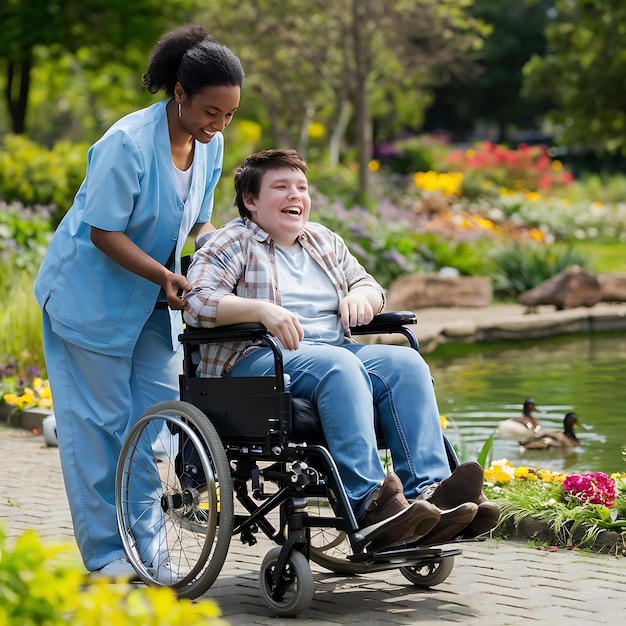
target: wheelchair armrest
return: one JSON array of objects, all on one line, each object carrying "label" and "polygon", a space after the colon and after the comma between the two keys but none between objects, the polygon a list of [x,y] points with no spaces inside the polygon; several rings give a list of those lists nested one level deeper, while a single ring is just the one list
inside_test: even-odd
[{"label": "wheelchair armrest", "polygon": [[414,313],[409,311],[400,311],[398,312],[387,312],[376,315],[369,324],[356,327],[351,327],[351,333],[354,335],[360,335],[386,333],[397,333],[402,326],[418,323]]},{"label": "wheelchair armrest", "polygon": [[[282,392],[284,383],[282,355],[279,342],[269,333],[263,324],[250,322],[207,328],[198,328],[187,325],[183,333],[177,337],[182,345],[196,345],[229,341],[236,341],[251,340],[270,348],[273,352],[277,385],[277,389]],[[393,333],[401,334],[406,338],[413,349],[419,351],[419,344],[414,334],[405,325],[418,323],[413,312],[403,311],[384,313],[375,316],[370,324],[352,329],[354,335]],[[185,349],[184,369],[187,374],[194,371],[197,364],[191,356],[191,351]]]},{"label": "wheelchair armrest", "polygon": [[[265,326],[259,323],[240,323],[210,328],[198,328],[187,325],[183,333],[178,336],[179,341],[184,347],[184,371],[186,376],[193,376],[196,371],[198,362],[193,355],[198,350],[197,346],[202,344],[219,343],[225,341],[235,341],[252,340],[271,349],[273,354],[275,371],[276,390],[284,393],[284,375],[282,355],[279,342],[273,336],[269,334]],[[196,346],[196,348],[189,348],[189,346]]]},{"label": "wheelchair armrest", "polygon": [[[247,322],[208,328],[202,328],[187,326],[184,333],[178,337],[181,343],[208,343],[229,340],[241,340],[256,339],[268,333],[265,325],[254,322]],[[383,313],[376,315],[369,324],[351,328],[351,334],[356,335],[387,333],[397,333],[403,326],[418,323],[415,314],[409,311]]]},{"label": "wheelchair armrest", "polygon": [[194,344],[212,343],[224,341],[249,340],[257,339],[268,334],[266,327],[262,324],[253,322],[220,326],[208,328],[200,328],[187,325],[183,333],[178,338],[181,343]]},{"label": "wheelchair armrest", "polygon": [[409,311],[402,311],[398,312],[392,312],[377,314],[370,323],[366,325],[351,328],[351,334],[354,336],[360,335],[383,334],[399,334],[405,337],[411,347],[419,352],[419,343],[414,333],[406,326],[417,323],[416,315]]}]

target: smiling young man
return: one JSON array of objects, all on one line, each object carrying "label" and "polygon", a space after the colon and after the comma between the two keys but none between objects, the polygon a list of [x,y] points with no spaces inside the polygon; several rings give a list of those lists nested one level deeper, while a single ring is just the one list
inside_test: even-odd
[{"label": "smiling young man", "polygon": [[[439,413],[428,366],[417,351],[405,346],[359,345],[351,338],[350,327],[366,324],[385,306],[383,289],[350,252],[341,238],[322,225],[308,221],[311,203],[305,161],[293,150],[269,150],[250,155],[235,172],[236,203],[241,216],[217,231],[203,235],[203,245],[196,253],[187,275],[191,290],[186,294],[185,319],[191,325],[209,327],[242,322],[261,322],[282,345],[284,370],[290,377],[292,395],[316,402],[327,443],[370,551],[413,540],[426,545],[447,542],[462,532],[475,537],[497,525],[499,509],[482,497],[483,471],[477,463],[462,464],[451,474],[439,421]],[[241,341],[202,346],[199,376],[259,376],[273,374],[272,351]],[[386,475],[378,454],[374,420],[378,419],[391,453],[395,472]]]}]

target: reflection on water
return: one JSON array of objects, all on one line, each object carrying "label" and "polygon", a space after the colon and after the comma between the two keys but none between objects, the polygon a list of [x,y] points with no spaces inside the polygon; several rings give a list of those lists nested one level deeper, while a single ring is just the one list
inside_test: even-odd
[{"label": "reflection on water", "polygon": [[458,450],[463,460],[475,459],[483,444],[494,431],[499,421],[521,415],[523,399],[531,396],[544,413],[536,413],[544,429],[562,431],[564,414],[573,410],[586,428],[576,430],[581,445],[573,450],[527,451],[515,441],[495,439],[492,459],[507,458],[515,465],[541,466],[556,471],[575,473],[592,471],[626,472],[626,461],[622,454],[626,443],[626,335],[621,333],[558,338],[531,342],[519,342],[502,345],[448,346],[426,356],[436,385],[440,412],[450,420],[446,433]]}]

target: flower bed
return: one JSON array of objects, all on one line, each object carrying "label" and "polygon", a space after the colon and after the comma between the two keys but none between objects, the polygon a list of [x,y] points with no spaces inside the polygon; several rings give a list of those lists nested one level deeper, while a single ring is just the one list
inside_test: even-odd
[{"label": "flower bed", "polygon": [[502,508],[500,523],[493,533],[495,537],[523,537],[562,547],[579,547],[626,555],[626,473],[614,473],[609,476],[602,472],[571,475],[551,472],[545,469],[524,467],[515,468],[508,460],[494,461],[485,472],[485,494]]},{"label": "flower bed", "polygon": [[38,367],[30,367],[25,375],[16,374],[16,365],[9,363],[0,370],[5,375],[0,377],[0,421],[29,430],[42,432],[42,419],[52,413],[52,401],[49,381],[40,377]]},{"label": "flower bed", "polygon": [[188,599],[178,598],[173,590],[167,587],[134,587],[128,584],[110,584],[104,579],[93,581],[86,576],[81,566],[66,558],[67,547],[55,544],[47,546],[33,530],[26,530],[12,546],[8,545],[6,532],[0,523],[0,625],[25,625],[44,624],[50,626],[112,624],[123,626],[182,624],[189,626],[227,626],[227,622],[220,619],[221,611],[215,601],[206,599],[193,602]]}]

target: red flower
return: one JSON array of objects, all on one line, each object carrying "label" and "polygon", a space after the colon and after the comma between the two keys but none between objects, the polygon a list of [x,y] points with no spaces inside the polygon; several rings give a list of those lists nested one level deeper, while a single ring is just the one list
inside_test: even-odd
[{"label": "red flower", "polygon": [[563,487],[567,493],[579,499],[582,504],[600,504],[610,508],[614,506],[616,495],[616,490],[614,481],[608,477],[606,473],[599,472],[597,473],[588,473],[580,475],[572,475],[567,477],[563,483]]}]

